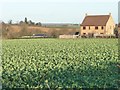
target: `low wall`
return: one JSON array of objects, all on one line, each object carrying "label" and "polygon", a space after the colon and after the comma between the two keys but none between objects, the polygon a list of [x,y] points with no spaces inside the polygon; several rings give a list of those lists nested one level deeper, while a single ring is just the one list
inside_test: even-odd
[{"label": "low wall", "polygon": [[78,38],[80,36],[76,35],[59,35],[59,38]]}]

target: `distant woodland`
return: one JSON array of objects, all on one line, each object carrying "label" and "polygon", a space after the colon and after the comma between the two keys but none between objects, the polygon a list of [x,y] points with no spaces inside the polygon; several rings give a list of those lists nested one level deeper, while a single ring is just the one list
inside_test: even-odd
[{"label": "distant woodland", "polygon": [[27,19],[26,17],[24,21],[20,21],[19,23],[15,24],[12,23],[12,20],[9,20],[8,23],[1,22],[0,26],[0,30],[2,35],[2,38],[10,39],[15,38],[19,38],[23,36],[30,36],[34,34],[45,34],[49,37],[55,37],[55,38],[62,34],[74,34],[75,32],[79,32],[80,30],[79,25],[75,24],[77,25],[70,25],[72,26],[68,25],[55,25],[57,26],[53,25],[55,26],[51,25],[42,25],[41,22],[36,23],[31,21],[32,20],[27,20]]}]

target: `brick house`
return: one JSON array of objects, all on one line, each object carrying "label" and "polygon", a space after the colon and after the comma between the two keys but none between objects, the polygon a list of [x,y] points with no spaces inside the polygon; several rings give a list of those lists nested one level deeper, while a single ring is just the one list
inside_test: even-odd
[{"label": "brick house", "polygon": [[80,32],[81,36],[88,35],[96,35],[94,34],[99,35],[114,35],[114,32],[115,24],[111,14],[107,15],[87,15],[87,13],[81,25],[80,26]]}]

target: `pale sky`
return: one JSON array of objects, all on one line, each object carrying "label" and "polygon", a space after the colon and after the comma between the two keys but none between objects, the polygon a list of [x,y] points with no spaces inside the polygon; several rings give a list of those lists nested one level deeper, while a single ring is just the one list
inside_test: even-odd
[{"label": "pale sky", "polygon": [[20,20],[24,20],[25,17],[27,17],[29,21],[30,20],[37,22],[48,23],[81,23],[84,18],[86,12],[89,15],[94,15],[98,14],[101,15],[105,15],[111,13],[112,13],[113,18],[116,24],[118,21],[118,2],[119,0],[99,0],[94,1],[82,0],[19,0],[21,1],[13,0],[0,0],[0,14],[1,20],[5,21],[3,22],[8,22],[9,20],[13,20],[13,22],[22,21]]},{"label": "pale sky", "polygon": [[120,24],[120,2],[119,0],[118,11],[118,21]]}]

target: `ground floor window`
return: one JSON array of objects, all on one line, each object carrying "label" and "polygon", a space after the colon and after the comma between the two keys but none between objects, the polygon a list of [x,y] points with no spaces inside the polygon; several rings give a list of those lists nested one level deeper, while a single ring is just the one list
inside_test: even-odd
[{"label": "ground floor window", "polygon": [[86,35],[86,33],[83,33],[83,35]]},{"label": "ground floor window", "polygon": [[98,26],[96,26],[95,29],[98,29]]}]

